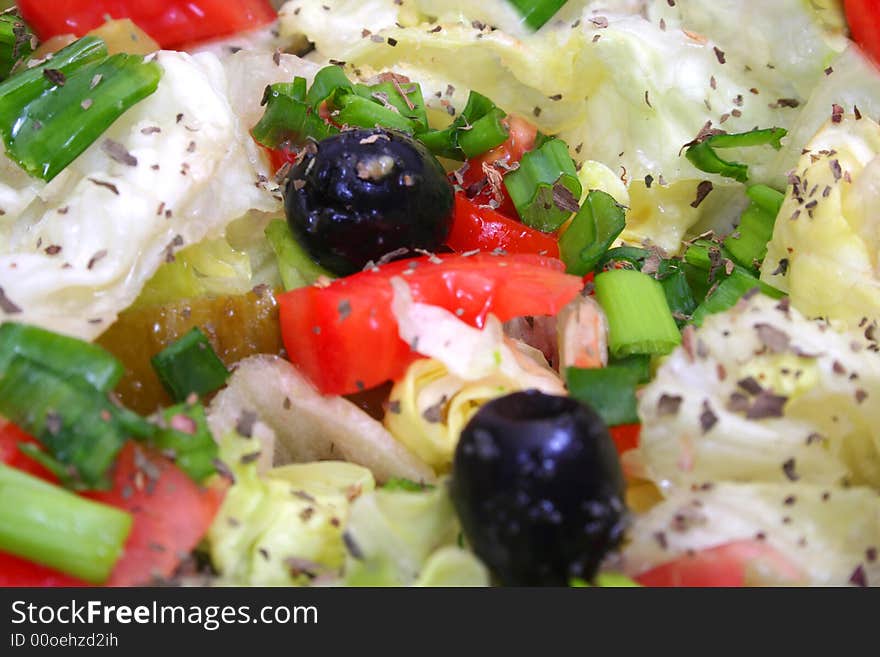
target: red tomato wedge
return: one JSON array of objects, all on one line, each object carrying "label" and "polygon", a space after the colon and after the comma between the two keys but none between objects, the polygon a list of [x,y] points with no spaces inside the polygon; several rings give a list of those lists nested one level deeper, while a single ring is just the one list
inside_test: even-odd
[{"label": "red tomato wedge", "polygon": [[748,539],[728,543],[690,555],[686,555],[645,572],[635,578],[638,583],[647,587],[741,587],[749,585],[748,574],[759,568],[774,573],[774,579],[787,580],[794,582],[800,579],[800,572],[777,551],[765,543],[757,540]]},{"label": "red tomato wedge", "polygon": [[0,419],[0,462],[24,472],[54,484],[58,483],[57,477],[50,471],[20,451],[18,445],[21,443],[39,446],[39,442],[15,425]]},{"label": "red tomato wedge", "polygon": [[389,279],[399,275],[408,283],[415,301],[446,308],[471,325],[481,327],[490,312],[503,321],[519,316],[555,314],[582,290],[581,278],[564,274],[564,265],[556,259],[527,254],[499,256],[482,253],[472,256],[442,255],[437,263],[426,257],[398,261],[337,280],[325,287],[311,286],[292,290],[278,296],[282,337],[290,360],[325,394],[350,394],[401,377],[416,355],[399,337],[391,306],[393,295]]},{"label": "red tomato wedge", "polygon": [[22,16],[33,28],[42,41],[54,36],[73,33],[79,37],[104,23],[107,15],[113,18],[129,18],[154,39],[164,48],[173,48],[261,27],[275,20],[277,14],[268,0],[17,0]]},{"label": "red tomato wedge", "polygon": [[[503,175],[505,170],[516,166],[522,158],[523,154],[534,148],[537,132],[536,126],[517,116],[509,115],[504,120],[509,130],[509,138],[503,143],[480,156],[467,160],[467,166],[462,174],[461,186],[471,194],[473,200],[479,205],[486,205],[493,197],[491,187],[485,183],[486,175],[483,166],[497,163],[503,166],[495,168]],[[518,214],[503,185],[500,189],[502,198],[497,211],[510,218],[518,219]]]},{"label": "red tomato wedge", "polygon": [[638,447],[641,424],[637,423],[632,423],[610,427],[609,431],[619,454],[623,454],[625,452]]},{"label": "red tomato wedge", "polygon": [[90,586],[88,583],[71,576],[49,568],[0,551],[0,587],[75,587]]},{"label": "red tomato wedge", "polygon": [[477,249],[485,251],[500,249],[510,253],[530,253],[557,258],[559,255],[557,236],[532,229],[519,221],[511,219],[488,207],[482,206],[467,198],[463,192],[456,192],[453,222],[446,244],[456,252],[467,252]]},{"label": "red tomato wedge", "polygon": [[847,19],[853,38],[864,51],[872,58],[874,62],[880,64],[880,0],[845,0],[844,5]]},{"label": "red tomato wedge", "polygon": [[205,535],[223,499],[224,490],[217,487],[201,488],[168,459],[129,441],[120,453],[112,475],[113,489],[106,492],[89,492],[86,497],[129,511],[134,519],[131,532],[126,542],[124,554],[117,563],[106,585],[111,586],[132,586],[148,584],[156,578],[171,576],[181,561],[181,556],[189,553]]}]

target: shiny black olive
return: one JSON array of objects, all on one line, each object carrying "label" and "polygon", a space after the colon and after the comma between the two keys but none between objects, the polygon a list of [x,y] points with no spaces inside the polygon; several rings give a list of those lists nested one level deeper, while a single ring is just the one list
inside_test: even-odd
[{"label": "shiny black olive", "polygon": [[415,256],[414,249],[437,250],[443,243],[452,224],[453,189],[437,159],[419,142],[400,132],[378,128],[369,130],[347,130],[323,140],[307,151],[290,173],[285,193],[285,211],[294,235],[318,263],[337,274],[351,274],[393,252]]},{"label": "shiny black olive", "polygon": [[454,457],[450,491],[466,537],[476,553],[504,585],[523,586],[553,585],[566,587],[573,576],[591,580],[605,555],[619,545],[625,528],[624,481],[618,456],[605,424],[593,409],[572,398],[531,391],[514,393],[491,401],[480,409],[463,430]]}]

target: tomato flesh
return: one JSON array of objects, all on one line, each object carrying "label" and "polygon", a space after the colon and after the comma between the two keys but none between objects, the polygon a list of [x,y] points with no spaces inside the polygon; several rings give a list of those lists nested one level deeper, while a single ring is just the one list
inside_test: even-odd
[{"label": "tomato flesh", "polygon": [[537,134],[536,126],[517,116],[509,115],[503,120],[509,131],[509,137],[505,142],[481,155],[468,160],[461,177],[460,184],[472,200],[479,205],[488,205],[491,199],[499,202],[498,212],[507,217],[518,220],[519,216],[504,186],[500,186],[498,192],[500,199],[494,194],[491,186],[487,184],[484,166],[494,166],[503,175],[506,169],[514,168],[521,160],[524,153],[533,150]]},{"label": "tomato flesh", "polygon": [[623,454],[625,452],[638,447],[641,424],[637,423],[632,423],[610,427],[609,431],[619,454]]},{"label": "tomato flesh", "polygon": [[400,378],[416,355],[399,337],[397,325],[390,307],[393,296],[390,279],[400,275],[409,285],[415,301],[446,308],[472,326],[482,327],[489,312],[503,322],[518,316],[555,314],[583,288],[580,278],[564,274],[564,264],[556,259],[527,254],[499,256],[482,253],[471,256],[442,255],[438,264],[425,257],[399,261],[337,280],[325,287],[309,286],[289,291],[278,297],[282,336],[290,360],[325,394],[349,394]]},{"label": "tomato flesh", "polygon": [[482,206],[467,198],[463,192],[456,192],[453,222],[446,244],[456,252],[466,252],[474,250],[492,251],[498,249],[511,253],[529,253],[557,258],[559,254],[558,243],[555,235],[535,230],[488,207]]},{"label": "tomato flesh", "polygon": [[274,21],[277,15],[268,0],[121,0],[19,0],[18,4],[23,18],[32,26],[42,41],[54,36],[72,33],[79,36],[103,24],[107,15],[113,18],[130,18],[164,48],[176,48],[184,45],[258,28]]},{"label": "tomato flesh", "polygon": [[134,518],[131,532],[126,542],[124,554],[116,564],[106,585],[111,586],[131,586],[148,584],[158,578],[169,578],[181,562],[181,556],[193,550],[207,531],[223,499],[223,489],[219,487],[201,488],[168,459],[130,441],[121,452],[114,467],[111,490],[89,492],[86,497],[128,511]]},{"label": "tomato flesh", "polygon": [[800,578],[800,573],[777,551],[765,543],[757,540],[747,539],[728,543],[698,552],[692,555],[686,555],[656,567],[639,575],[634,579],[640,584],[647,587],[742,587],[750,584],[747,580],[750,569],[759,563],[764,567],[771,569],[776,576],[783,580],[796,581]]},{"label": "tomato flesh", "polygon": [[90,586],[86,582],[39,564],[34,563],[11,554],[0,552],[0,587],[77,587]]},{"label": "tomato flesh", "polygon": [[847,21],[854,40],[872,59],[876,63],[880,63],[880,0],[845,0],[844,4]]}]

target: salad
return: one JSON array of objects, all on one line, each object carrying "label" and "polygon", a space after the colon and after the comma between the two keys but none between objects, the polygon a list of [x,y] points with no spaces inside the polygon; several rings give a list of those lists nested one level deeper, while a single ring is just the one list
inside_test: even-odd
[{"label": "salad", "polygon": [[870,0],[491,0],[96,1],[19,0],[0,16],[0,537],[0,585],[517,586],[870,586],[880,578],[880,281],[878,277],[880,176],[880,3]]}]

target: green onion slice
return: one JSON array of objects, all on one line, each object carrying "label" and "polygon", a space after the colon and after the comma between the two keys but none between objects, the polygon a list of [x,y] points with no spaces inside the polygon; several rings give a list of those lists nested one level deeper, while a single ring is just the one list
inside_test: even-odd
[{"label": "green onion slice", "polygon": [[229,376],[229,372],[212,347],[207,337],[199,327],[195,327],[182,337],[151,358],[151,363],[161,382],[173,399],[179,402],[186,400],[191,394],[204,395],[214,391],[223,386]]},{"label": "green onion slice", "polygon": [[778,150],[782,147],[781,140],[787,133],[786,129],[775,127],[764,129],[757,129],[743,133],[732,134],[722,133],[712,135],[696,143],[689,145],[685,154],[688,160],[698,169],[705,172],[718,174],[745,183],[748,179],[748,168],[745,164],[723,160],[714,149],[741,148],[762,145],[769,145]]},{"label": "green onion slice", "polygon": [[601,258],[625,228],[625,216],[623,208],[608,194],[600,190],[591,190],[587,196],[584,203],[559,241],[560,254],[568,273],[584,276],[595,268]]}]

